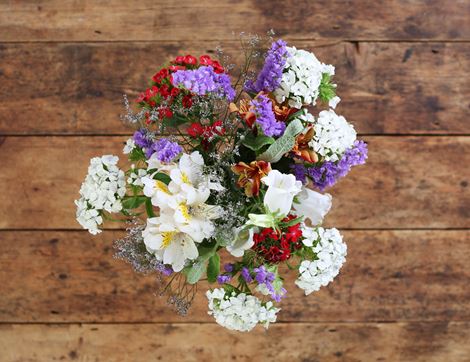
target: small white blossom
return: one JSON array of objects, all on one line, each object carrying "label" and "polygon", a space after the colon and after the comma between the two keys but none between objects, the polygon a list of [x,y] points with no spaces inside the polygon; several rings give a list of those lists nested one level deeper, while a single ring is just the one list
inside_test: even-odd
[{"label": "small white blossom", "polygon": [[144,169],[136,169],[138,170],[133,169],[128,178],[127,181],[128,184],[136,186],[143,186],[143,183],[142,178],[146,176],[147,176],[147,171]]},{"label": "small white blossom", "polygon": [[333,109],[335,109],[337,105],[338,105],[341,100],[341,98],[337,96],[333,97],[333,98],[329,100],[329,107]]},{"label": "small white blossom", "polygon": [[134,138],[129,138],[126,142],[126,143],[123,149],[123,153],[125,154],[129,154],[133,151],[135,147],[135,143],[133,139]]},{"label": "small white blossom", "polygon": [[92,234],[96,234],[100,232],[98,227],[102,222],[101,211],[106,211],[112,213],[119,212],[122,208],[121,199],[126,193],[124,172],[117,167],[118,157],[111,155],[104,155],[106,156],[91,158],[88,173],[81,187],[80,192],[81,198],[75,201],[77,208],[76,218],[79,223]]},{"label": "small white blossom", "polygon": [[325,229],[321,227],[313,229],[302,224],[303,241],[304,245],[311,247],[316,256],[316,260],[306,260],[302,261],[299,270],[300,275],[295,282],[297,286],[305,291],[305,296],[320,289],[320,287],[328,285],[338,274],[340,269],[345,261],[347,250],[346,244],[342,241],[342,237],[336,228],[329,229]]},{"label": "small white blossom", "polygon": [[356,138],[356,132],[351,124],[347,122],[343,116],[338,116],[333,110],[321,111],[314,126],[315,134],[309,145],[314,151],[323,156],[326,161],[337,161],[344,153],[347,149],[352,147]]},{"label": "small white blossom", "polygon": [[274,91],[274,95],[278,103],[282,103],[287,100],[290,107],[299,109],[304,105],[315,105],[318,96],[323,72],[334,76],[334,67],[331,65],[325,65],[318,60],[313,53],[303,50],[299,50],[294,47],[287,47],[289,55],[285,64],[280,86]]},{"label": "small white blossom", "polygon": [[250,331],[258,324],[262,325],[267,329],[270,323],[275,323],[277,316],[277,312],[281,309],[274,307],[273,302],[262,303],[257,297],[243,293],[237,294],[233,292],[230,294],[226,293],[224,289],[219,288],[207,291],[206,295],[209,302],[209,314],[213,316],[218,324],[230,330],[245,331]]}]

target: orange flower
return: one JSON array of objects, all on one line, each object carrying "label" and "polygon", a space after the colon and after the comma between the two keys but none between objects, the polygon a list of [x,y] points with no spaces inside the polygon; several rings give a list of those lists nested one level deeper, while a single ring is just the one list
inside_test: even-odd
[{"label": "orange flower", "polygon": [[245,99],[241,99],[243,100],[240,100],[240,107],[238,108],[235,103],[230,103],[229,108],[231,113],[236,112],[238,112],[242,118],[246,121],[247,125],[251,128],[253,125],[256,119],[256,115],[255,114],[252,110],[253,107],[250,105],[250,101]]},{"label": "orange flower", "polygon": [[291,152],[308,162],[312,163],[316,163],[319,159],[317,154],[310,148],[308,144],[312,139],[314,135],[314,131],[313,126],[309,126],[306,133],[300,133],[296,138],[295,145]]},{"label": "orange flower", "polygon": [[237,184],[240,187],[245,189],[245,194],[250,197],[258,195],[260,186],[261,178],[267,175],[271,169],[269,162],[261,161],[252,161],[248,166],[245,162],[240,162],[232,167],[232,171],[239,176]]}]

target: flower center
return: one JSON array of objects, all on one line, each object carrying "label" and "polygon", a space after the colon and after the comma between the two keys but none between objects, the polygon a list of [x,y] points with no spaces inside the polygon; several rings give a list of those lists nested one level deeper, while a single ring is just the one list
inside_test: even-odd
[{"label": "flower center", "polygon": [[166,184],[159,180],[155,180],[154,189],[163,192],[167,194],[171,194],[170,193]]},{"label": "flower center", "polygon": [[165,248],[170,244],[173,238],[176,233],[175,231],[170,231],[172,232],[162,232],[163,241],[162,242],[162,247]]},{"label": "flower center", "polygon": [[182,203],[179,205],[179,209],[185,220],[187,221],[191,220],[191,216],[190,211],[187,205],[183,203]]},{"label": "flower center", "polygon": [[181,172],[181,179],[183,183],[190,184],[190,181],[188,176],[185,172]]}]

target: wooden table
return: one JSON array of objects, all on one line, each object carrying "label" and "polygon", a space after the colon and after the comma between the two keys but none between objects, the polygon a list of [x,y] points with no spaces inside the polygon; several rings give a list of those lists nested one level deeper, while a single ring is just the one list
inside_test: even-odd
[{"label": "wooden table", "polygon": [[[0,2],[0,256],[0,361],[227,361],[470,361],[470,217],[470,140],[469,125],[470,95],[470,0],[309,1],[271,1],[69,0],[4,0]],[[209,53],[220,43],[229,55],[239,51],[232,31],[263,32],[271,28],[295,46],[313,50],[323,62],[336,64],[340,96],[344,99],[337,110],[349,119],[369,145],[370,157],[367,166],[357,168],[332,191],[335,205],[326,222],[341,229],[349,246],[348,260],[336,282],[307,298],[288,280],[289,295],[283,302],[279,320],[267,333],[260,329],[250,334],[232,333],[218,327],[206,313],[205,297],[201,291],[189,316],[179,318],[154,294],[154,278],[134,274],[128,265],[113,259],[112,240],[122,234],[122,230],[109,230],[95,238],[78,228],[73,204],[91,156],[120,152],[129,130],[119,122],[123,92],[135,97],[159,64],[176,55]]]}]

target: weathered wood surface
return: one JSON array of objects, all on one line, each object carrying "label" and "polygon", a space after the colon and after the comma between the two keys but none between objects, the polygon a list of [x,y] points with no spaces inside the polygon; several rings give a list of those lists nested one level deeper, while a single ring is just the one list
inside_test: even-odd
[{"label": "weathered wood surface", "polygon": [[[132,101],[145,87],[158,66],[179,54],[203,54],[215,49],[217,42],[186,42],[177,43],[166,42],[152,43],[140,43],[6,44],[0,45],[0,134],[121,134],[129,132],[129,128],[120,122],[119,117],[124,111],[122,95],[126,92]],[[294,44],[299,47],[313,50],[323,62],[335,64],[337,71],[338,93],[344,99],[337,110],[354,123],[358,132],[372,134],[408,134],[413,133],[468,134],[468,119],[470,84],[467,80],[470,69],[470,47],[465,43],[381,43],[313,42],[301,41]],[[241,52],[236,42],[223,42],[223,48],[236,61]]]},{"label": "weathered wood surface", "polygon": [[63,325],[0,325],[0,346],[4,362],[48,361],[70,361],[74,360],[103,362],[124,361],[247,361],[341,361],[348,362],[389,361],[412,362],[466,362],[470,353],[470,326],[469,322],[429,323],[414,322],[389,324],[363,323],[280,324],[272,325],[267,333],[260,328],[248,334],[228,332],[213,324],[183,324]]},{"label": "weathered wood surface", "polygon": [[[421,321],[470,321],[470,291],[468,287],[470,250],[469,231],[441,231],[342,231],[348,246],[348,260],[334,283],[307,297],[294,284],[295,272],[285,272],[288,294],[281,304],[280,321],[300,322]],[[208,285],[201,284],[193,307],[187,317],[179,317],[166,304],[166,299],[154,296],[157,286],[155,278],[134,273],[130,265],[113,257],[112,241],[124,235],[119,231],[107,231],[95,238],[84,231],[50,231],[38,232],[19,231],[15,232],[0,232],[0,296],[0,322],[213,322],[207,314],[207,302],[204,293]]]},{"label": "weathered wood surface", "polygon": [[222,39],[231,39],[233,34],[241,31],[261,33],[273,28],[282,36],[299,39],[309,38],[387,40],[470,40],[470,27],[469,20],[470,4],[466,1],[415,1],[407,0],[371,1],[364,0],[348,2],[340,0],[331,0],[327,3],[312,1],[265,1],[247,0],[239,1],[221,0],[216,2],[183,0],[176,2],[164,0],[143,0],[136,2],[121,0],[101,1],[44,0],[40,1],[3,1],[0,5],[0,41],[88,41],[121,40],[131,41],[142,40],[180,40]]},{"label": "weathered wood surface", "polygon": [[[370,157],[366,166],[356,168],[331,191],[334,197],[333,208],[326,220],[327,224],[340,228],[460,228],[469,227],[470,195],[468,188],[470,169],[462,168],[456,173],[456,165],[470,165],[470,138],[462,137],[364,137],[369,144]],[[0,203],[6,207],[0,208],[0,229],[78,229],[73,201],[78,195],[78,190],[86,174],[90,158],[106,154],[120,154],[126,137],[4,137],[0,149],[2,168],[0,175]],[[106,227],[118,227],[113,222]]]}]

